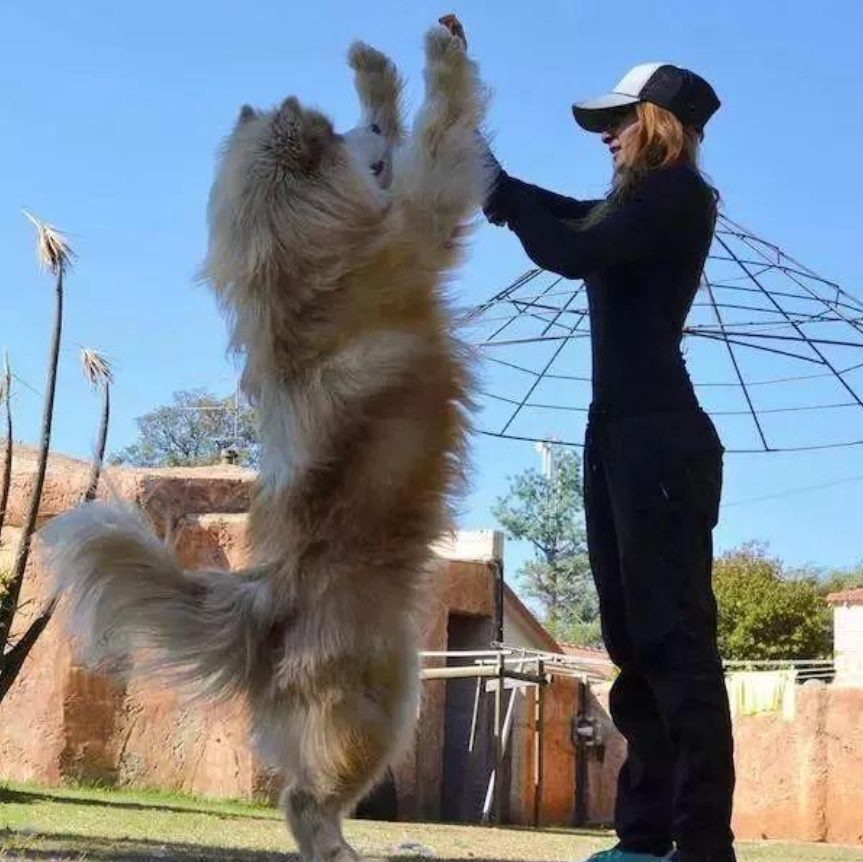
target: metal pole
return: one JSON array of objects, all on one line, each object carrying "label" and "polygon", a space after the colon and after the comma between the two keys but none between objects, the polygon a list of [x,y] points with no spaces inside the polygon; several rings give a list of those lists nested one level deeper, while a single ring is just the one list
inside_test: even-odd
[{"label": "metal pole", "polygon": [[478,717],[480,703],[483,683],[483,677],[477,677],[476,682],[475,696],[474,701],[469,740],[468,752],[472,753],[475,746]]},{"label": "metal pole", "polygon": [[500,825],[502,819],[503,755],[503,701],[505,674],[505,665],[502,654],[497,657],[497,675],[495,697],[495,774],[493,808],[495,825]]},{"label": "metal pole", "polygon": [[[544,769],[543,731],[544,721],[544,684],[540,683],[536,688],[534,708],[534,799],[533,826],[538,828],[541,824]],[[544,662],[540,659],[537,664],[537,676],[544,677]]]},{"label": "metal pole", "polygon": [[588,717],[588,690],[585,682],[581,680],[578,684],[578,708],[576,720],[575,748],[576,764],[575,787],[575,826],[582,826],[586,824],[588,819],[587,803],[588,795],[588,748],[585,740],[579,729],[583,719]]},{"label": "metal pole", "polygon": [[504,643],[504,612],[505,594],[503,561],[496,561],[492,564],[494,573],[495,623],[495,643]]}]

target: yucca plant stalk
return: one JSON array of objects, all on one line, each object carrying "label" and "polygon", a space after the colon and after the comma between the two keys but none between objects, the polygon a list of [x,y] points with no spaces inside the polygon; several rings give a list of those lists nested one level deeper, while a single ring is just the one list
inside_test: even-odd
[{"label": "yucca plant stalk", "polygon": [[29,627],[27,632],[10,648],[9,642],[12,624],[15,616],[37,521],[46,474],[52,429],[63,320],[64,278],[73,257],[73,252],[66,239],[57,229],[25,212],[25,216],[33,223],[37,234],[37,251],[40,262],[54,277],[55,302],[47,371],[40,442],[31,496],[24,518],[7,590],[0,604],[0,642],[3,652],[0,662],[0,702],[8,691],[23,663],[50,618],[52,608],[48,607]]},{"label": "yucca plant stalk", "polygon": [[94,453],[91,461],[89,477],[83,499],[85,503],[94,500],[97,494],[106,448],[109,423],[110,419],[112,371],[109,361],[95,350],[84,348],[81,352],[81,363],[85,377],[92,388],[102,393],[102,406]]},{"label": "yucca plant stalk", "polygon": [[0,382],[0,401],[5,409],[5,432],[3,472],[0,478],[0,544],[2,544],[2,531],[4,524],[11,484],[11,480],[13,449],[13,425],[11,409],[11,371],[7,353],[4,363],[4,372]]}]

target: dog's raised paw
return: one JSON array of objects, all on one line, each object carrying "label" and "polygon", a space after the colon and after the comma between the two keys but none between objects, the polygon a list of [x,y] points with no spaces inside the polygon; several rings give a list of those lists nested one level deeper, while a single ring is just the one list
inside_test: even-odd
[{"label": "dog's raised paw", "polygon": [[429,61],[442,60],[449,52],[458,53],[462,53],[464,49],[464,45],[460,39],[456,37],[444,26],[435,26],[428,31],[425,38],[425,48],[427,57]]},{"label": "dog's raised paw", "polygon": [[361,41],[356,41],[350,47],[348,53],[348,63],[355,71],[378,72],[386,71],[390,65],[389,59],[381,52],[369,45]]}]

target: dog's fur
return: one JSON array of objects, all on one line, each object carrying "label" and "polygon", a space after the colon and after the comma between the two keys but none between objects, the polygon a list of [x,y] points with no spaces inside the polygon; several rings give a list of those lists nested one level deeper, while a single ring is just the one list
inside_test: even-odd
[{"label": "dog's fur", "polygon": [[276,111],[260,112],[244,106],[225,148],[209,202],[210,245],[204,271],[232,323],[232,346],[246,358],[241,386],[258,411],[262,438],[261,468],[249,520],[252,567],[240,573],[184,571],[136,511],[116,504],[89,504],[53,520],[42,533],[42,550],[55,575],[55,594],[65,605],[69,630],[91,662],[121,661],[126,670],[160,674],[211,697],[243,696],[249,703],[257,748],[289,778],[282,802],[305,860],[345,860],[355,857],[341,835],[341,818],[370,788],[412,731],[417,710],[419,633],[431,543],[449,527],[449,498],[459,486],[470,378],[462,350],[453,335],[441,281],[456,263],[466,220],[483,200],[489,175],[476,134],[486,107],[483,87],[459,40],[437,27],[426,36],[426,96],[411,136],[403,141],[399,75],[387,57],[359,43],[349,53],[364,114],[364,127],[338,136],[325,116],[289,97]]}]

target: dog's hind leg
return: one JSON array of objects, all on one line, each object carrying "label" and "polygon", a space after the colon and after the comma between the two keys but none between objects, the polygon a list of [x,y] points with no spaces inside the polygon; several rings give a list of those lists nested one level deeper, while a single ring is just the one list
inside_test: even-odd
[{"label": "dog's hind leg", "polygon": [[305,788],[297,782],[287,788],[282,797],[282,805],[285,811],[288,824],[297,842],[303,862],[355,862],[358,858],[357,854],[347,843],[342,833],[342,820],[343,812],[337,798],[321,798],[313,790]]},{"label": "dog's hind leg", "polygon": [[[365,685],[342,690],[329,684],[320,693],[320,699],[301,706],[291,705],[287,749],[284,740],[264,739],[264,744],[272,750],[282,747],[281,761],[289,782],[281,798],[288,824],[298,843],[304,862],[353,862],[357,857],[342,835],[342,821],[377,781],[398,752],[409,733],[416,715],[418,671],[414,660],[402,661],[403,672],[394,676],[392,668],[400,663],[394,656],[378,680],[368,666],[356,668],[356,676],[364,678]],[[263,730],[266,735],[277,732],[277,724],[271,723]]]}]

